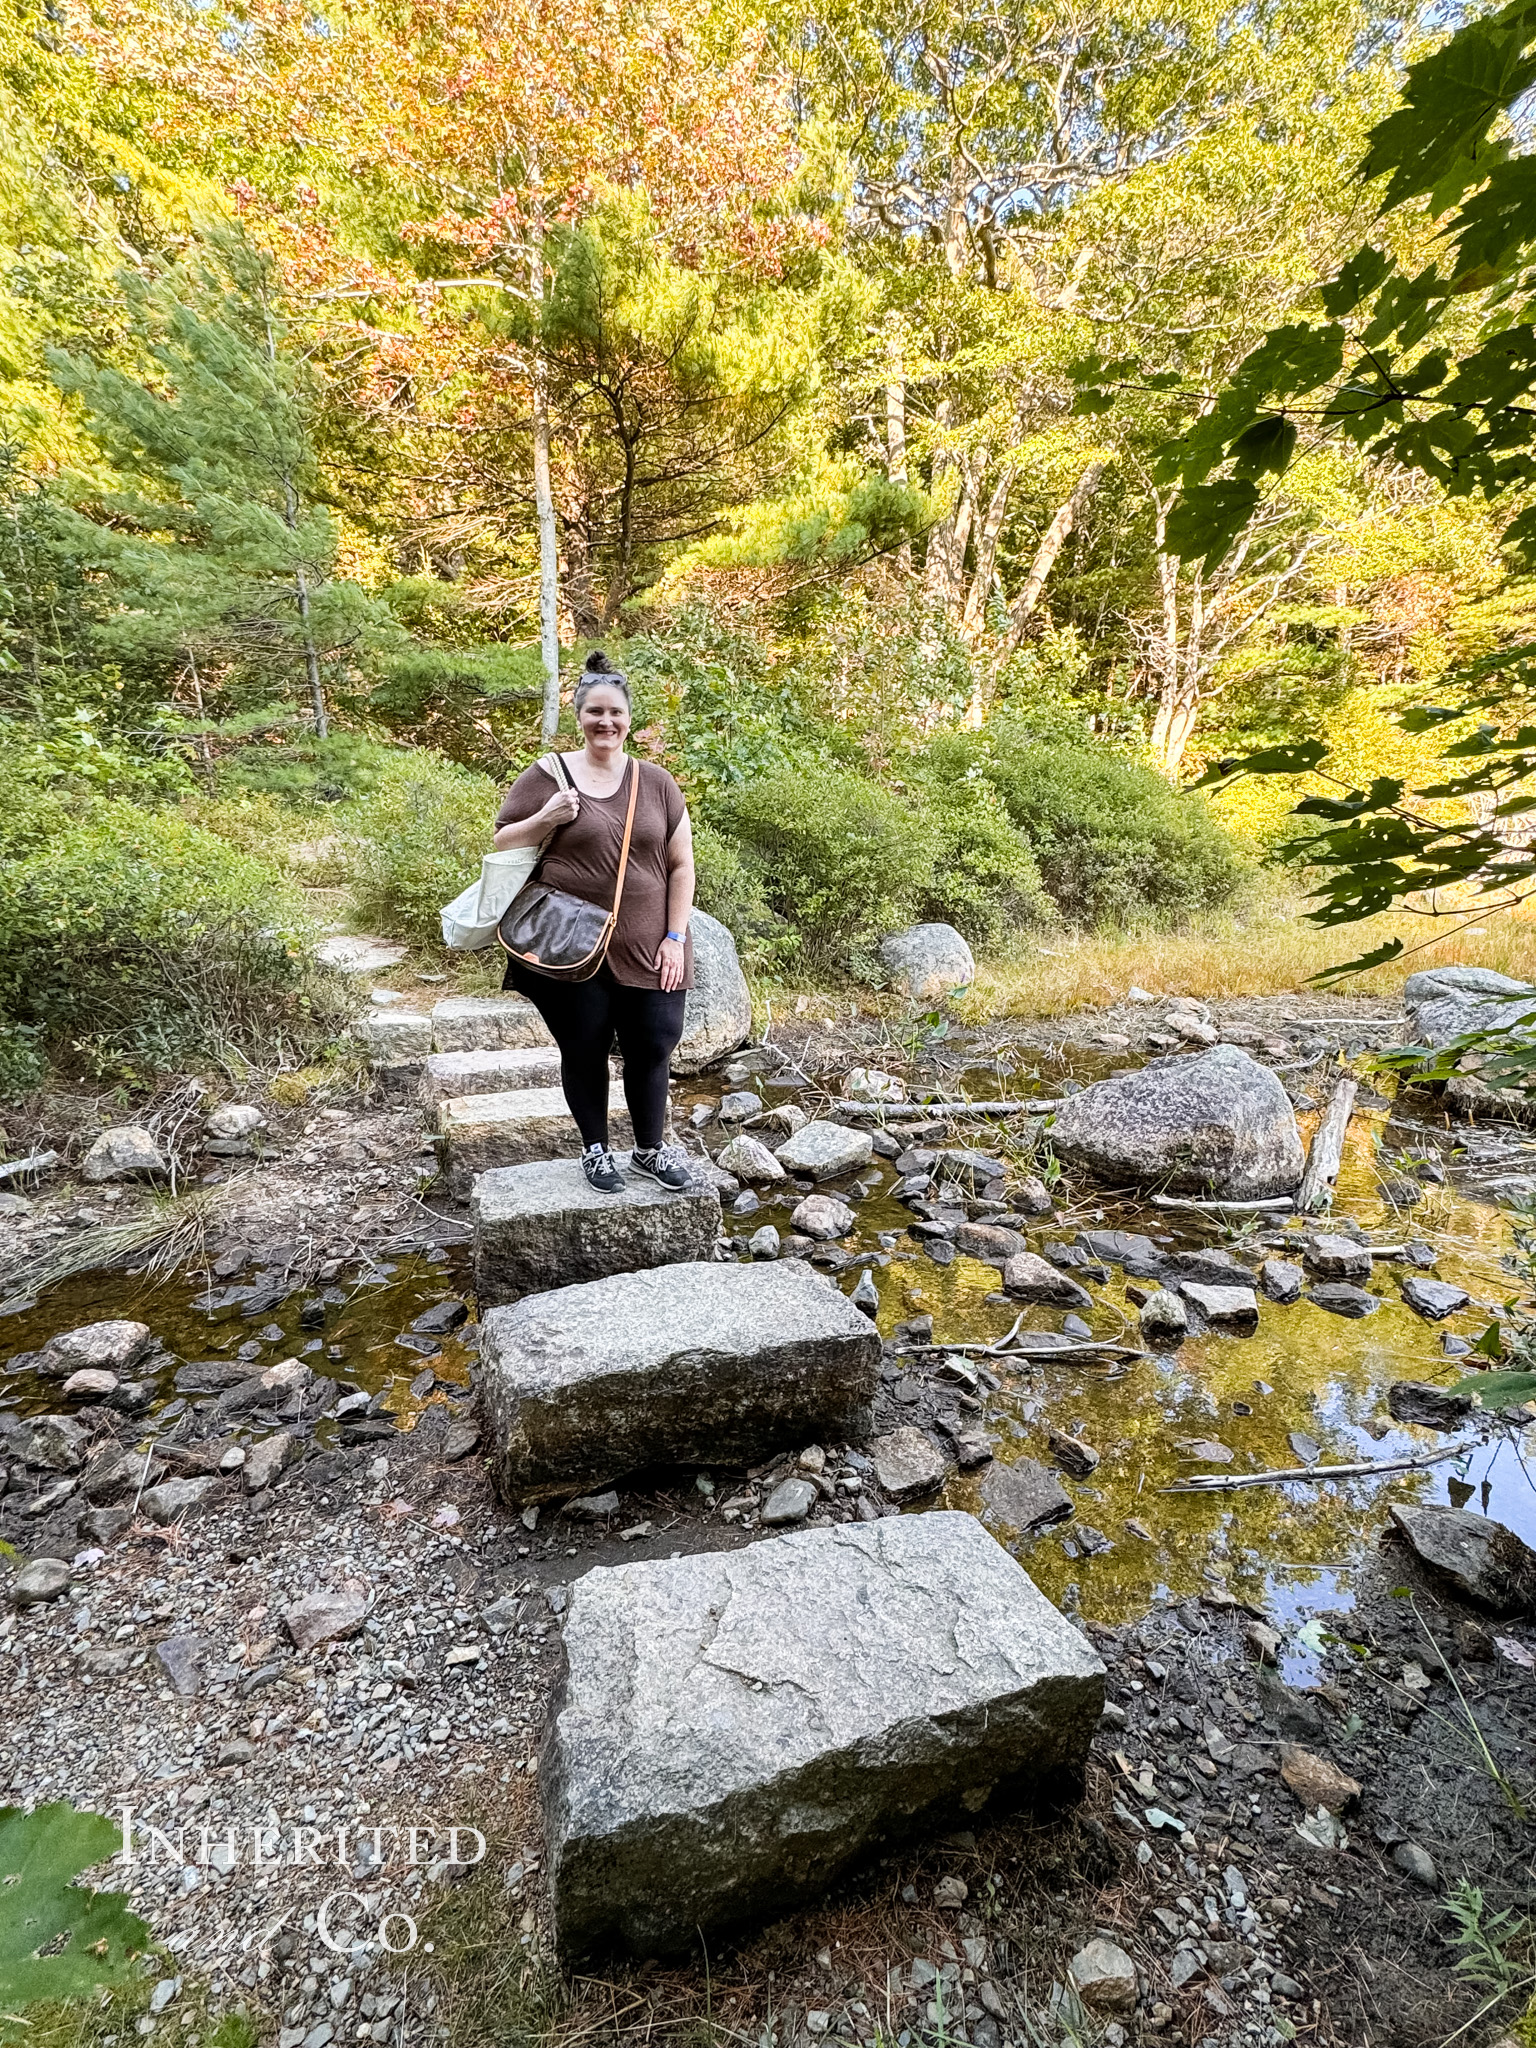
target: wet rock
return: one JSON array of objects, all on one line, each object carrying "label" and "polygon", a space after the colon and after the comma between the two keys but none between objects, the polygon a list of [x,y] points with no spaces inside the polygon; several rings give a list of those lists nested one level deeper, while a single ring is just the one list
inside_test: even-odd
[{"label": "wet rock", "polygon": [[1026,1250],[1026,1241],[1019,1233],[1011,1229],[980,1222],[968,1222],[956,1228],[952,1241],[957,1253],[1002,1268],[1012,1258]]},{"label": "wet rock", "polygon": [[1161,1062],[1096,1083],[1074,1096],[1057,1113],[1051,1135],[1055,1152],[1109,1179],[1246,1200],[1291,1192],[1299,1181],[1304,1160],[1294,1113],[1279,1079],[1238,1049],[1220,1044],[1200,1056]]},{"label": "wet rock", "polygon": [[107,1371],[120,1377],[132,1370],[151,1348],[153,1334],[144,1323],[131,1320],[107,1320],[84,1326],[52,1338],[33,1359],[33,1368],[41,1377],[65,1379],[82,1370]]},{"label": "wet rock", "polygon": [[874,1103],[887,1102],[899,1103],[906,1101],[906,1090],[902,1080],[877,1068],[856,1067],[848,1071],[843,1083],[843,1092],[847,1099]]},{"label": "wet rock", "polygon": [[1083,1230],[1078,1241],[1094,1257],[1122,1267],[1129,1263],[1150,1277],[1150,1269],[1162,1269],[1164,1256],[1148,1237],[1142,1234],[1115,1230]]},{"label": "wet rock", "polygon": [[803,1522],[818,1499],[818,1490],[810,1480],[790,1476],[773,1489],[762,1507],[760,1519],[764,1526],[782,1526]]},{"label": "wet rock", "polygon": [[1139,1320],[1142,1333],[1150,1343],[1175,1347],[1183,1341],[1188,1332],[1188,1315],[1183,1303],[1176,1294],[1165,1288],[1157,1288],[1150,1293],[1141,1308]]},{"label": "wet rock", "polygon": [[1467,1291],[1452,1284],[1412,1276],[1401,1282],[1401,1297],[1413,1310],[1427,1320],[1437,1321],[1468,1306],[1471,1297]]},{"label": "wet rock", "polygon": [[1094,1939],[1072,1957],[1067,1970],[1078,1996],[1093,2012],[1128,2018],[1134,2013],[1138,1992],[1136,1968],[1130,1957],[1115,1943],[1103,1937]]},{"label": "wet rock", "polygon": [[774,1149],[779,1162],[793,1174],[804,1174],[818,1182],[858,1170],[869,1162],[873,1149],[870,1133],[818,1120],[808,1123]]},{"label": "wet rock", "polygon": [[1206,1323],[1215,1329],[1250,1329],[1256,1327],[1258,1318],[1257,1298],[1250,1287],[1208,1286],[1188,1281],[1180,1281],[1178,1291],[1200,1314]]},{"label": "wet rock", "polygon": [[907,1426],[875,1439],[868,1447],[876,1479],[883,1491],[894,1501],[914,1499],[935,1491],[943,1482],[948,1472],[948,1464],[941,1451],[920,1429]]},{"label": "wet rock", "polygon": [[865,1268],[849,1298],[853,1306],[871,1317],[875,1316],[879,1308],[879,1296],[871,1272]]},{"label": "wet rock", "polygon": [[964,1820],[1000,1785],[1010,1797],[1050,1788],[1081,1766],[1103,1705],[1103,1667],[1089,1646],[969,1515],[936,1513],[792,1534],[738,1550],[591,1571],[572,1585],[564,1632],[567,1674],[551,1722],[541,1779],[549,1879],[561,1959],[569,1965],[616,1947],[644,1954],[692,1950],[699,1938],[776,1918],[821,1892],[874,1847]]},{"label": "wet rock", "polygon": [[1009,1464],[994,1463],[981,1485],[983,1500],[1001,1522],[1026,1534],[1071,1517],[1075,1506],[1052,1472],[1034,1460],[1022,1459]]},{"label": "wet rock", "polygon": [[1055,1268],[1049,1261],[1032,1252],[1024,1251],[1010,1256],[1002,1270],[1003,1290],[1016,1300],[1074,1309],[1093,1306],[1093,1297],[1080,1284]]},{"label": "wet rock", "polygon": [[1373,1261],[1369,1249],[1351,1237],[1335,1234],[1314,1235],[1305,1241],[1303,1256],[1308,1269],[1325,1280],[1361,1283],[1370,1279]]},{"label": "wet rock", "polygon": [[195,1697],[199,1689],[201,1671],[209,1646],[205,1639],[194,1634],[183,1634],[170,1637],[156,1646],[156,1657],[168,1676],[176,1693],[183,1698]]},{"label": "wet rock", "polygon": [[753,1234],[748,1243],[749,1255],[756,1260],[776,1260],[780,1253],[781,1239],[778,1231],[772,1224],[765,1224]]},{"label": "wet rock", "polygon": [[757,1212],[761,1205],[758,1195],[748,1188],[738,1194],[731,1203],[731,1211],[734,1216],[745,1217]]},{"label": "wet rock", "polygon": [[1321,1807],[1334,1814],[1343,1813],[1361,1798],[1362,1786],[1328,1760],[1295,1744],[1283,1742],[1279,1751],[1281,1779],[1309,1813]]},{"label": "wet rock", "polygon": [[791,1226],[794,1231],[817,1242],[828,1242],[845,1237],[855,1229],[857,1220],[854,1210],[846,1203],[835,1197],[822,1195],[810,1195],[801,1200],[791,1214]]},{"label": "wet rock", "polygon": [[95,1184],[142,1176],[163,1176],[167,1171],[167,1165],[151,1133],[142,1126],[110,1127],[95,1140],[81,1163],[80,1172],[83,1179]]},{"label": "wet rock", "polygon": [[689,922],[693,959],[693,986],[687,993],[682,1037],[672,1056],[671,1071],[680,1077],[698,1074],[752,1037],[751,996],[740,962],[734,937],[724,923],[695,908]]},{"label": "wet rock", "polygon": [[446,1335],[461,1327],[467,1319],[468,1311],[465,1302],[455,1297],[436,1303],[414,1319],[409,1327],[413,1332],[423,1335]]},{"label": "wet rock", "polygon": [[102,1400],[115,1391],[119,1384],[116,1375],[108,1371],[87,1368],[72,1374],[65,1382],[60,1391],[65,1398]]},{"label": "wet rock", "polygon": [[140,1512],[150,1520],[160,1525],[173,1523],[197,1507],[220,1484],[214,1476],[170,1479],[146,1489],[140,1497]]},{"label": "wet rock", "polygon": [[1432,1858],[1417,1843],[1401,1842],[1392,1850],[1392,1859],[1395,1865],[1413,1880],[1429,1890],[1439,1890],[1439,1876]]},{"label": "wet rock", "polygon": [[1390,1510],[1393,1522],[1421,1563],[1463,1597],[1500,1616],[1529,1612],[1536,1603],[1536,1553],[1502,1524],[1462,1510],[1442,1507],[1394,1505]]},{"label": "wet rock", "polygon": [[278,1431],[250,1446],[241,1467],[246,1495],[254,1495],[264,1491],[299,1454],[300,1441],[290,1432]]},{"label": "wet rock", "polygon": [[1381,1299],[1361,1288],[1347,1283],[1323,1283],[1313,1287],[1307,1298],[1318,1306],[1332,1313],[1356,1319],[1376,1313]]},{"label": "wet rock", "polygon": [[1293,1263],[1275,1258],[1263,1260],[1259,1270],[1260,1287],[1267,1298],[1281,1305],[1292,1305],[1301,1298],[1305,1277],[1302,1268]]},{"label": "wet rock", "polygon": [[493,1309],[481,1320],[481,1394],[498,1486],[511,1499],[533,1498],[654,1464],[751,1464],[787,1443],[860,1440],[867,1429],[879,1373],[880,1339],[865,1316],[797,1260],[768,1263],[688,1264],[613,1276]]},{"label": "wet rock", "polygon": [[325,1642],[350,1639],[361,1632],[368,1610],[367,1590],[361,1584],[349,1583],[338,1588],[314,1590],[283,1610],[281,1618],[296,1651],[303,1654]]},{"label": "wet rock", "polygon": [[1253,1288],[1255,1277],[1253,1271],[1228,1251],[1207,1248],[1197,1251],[1169,1253],[1164,1257],[1161,1278],[1170,1287],[1186,1282],[1204,1286]]},{"label": "wet rock", "polygon": [[739,1180],[758,1185],[764,1185],[788,1179],[787,1170],[763,1142],[744,1134],[734,1139],[721,1150],[716,1163]]},{"label": "wet rock", "polygon": [[1432,1384],[1398,1381],[1389,1386],[1387,1394],[1388,1409],[1394,1420],[1449,1431],[1457,1428],[1471,1415],[1473,1404],[1471,1395],[1458,1395]]},{"label": "wet rock", "polygon": [[46,1557],[33,1558],[17,1572],[11,1587],[11,1596],[17,1608],[26,1608],[62,1598],[69,1590],[72,1575],[70,1565],[62,1559]]},{"label": "wet rock", "polygon": [[1089,1476],[1097,1467],[1100,1461],[1100,1453],[1079,1438],[1056,1430],[1050,1430],[1047,1438],[1048,1446],[1057,1463],[1072,1476],[1082,1478]]},{"label": "wet rock", "polygon": [[718,1113],[722,1123],[739,1123],[757,1115],[763,1108],[762,1098],[750,1091],[739,1090],[726,1093],[721,1099]]},{"label": "wet rock", "polygon": [[912,926],[884,937],[878,947],[892,987],[915,1001],[940,1001],[975,982],[975,965],[971,951],[962,936],[950,924],[934,923]]},{"label": "wet rock", "polygon": [[720,1198],[711,1186],[675,1191],[633,1176],[619,1195],[590,1188],[576,1159],[558,1159],[504,1168],[481,1175],[475,1182],[470,1208],[474,1237],[475,1286],[481,1308],[565,1285],[598,1281],[617,1273],[709,1259],[721,1226]]}]

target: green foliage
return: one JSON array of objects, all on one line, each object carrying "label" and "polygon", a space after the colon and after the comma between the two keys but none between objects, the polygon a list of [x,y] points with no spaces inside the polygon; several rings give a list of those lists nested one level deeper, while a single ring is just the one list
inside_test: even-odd
[{"label": "green foliage", "polygon": [[981,765],[1013,821],[1028,839],[1050,896],[1068,921],[1090,927],[1141,923],[1174,924],[1231,900],[1245,876],[1241,855],[1198,797],[1177,794],[1152,770],[1093,745],[1038,741],[1008,718],[998,719]]},{"label": "green foliage", "polygon": [[1530,1982],[1530,1923],[1512,1910],[1490,1911],[1482,1890],[1461,1877],[1444,1898],[1443,1909],[1454,1922],[1449,1944],[1457,1951],[1452,1969],[1468,1985],[1503,1997]]},{"label": "green foliage", "polygon": [[61,1801],[26,1812],[19,1808],[0,1809],[0,2039],[23,2033],[26,2024],[19,2010],[37,2001],[76,1998],[125,1975],[132,1954],[148,1946],[149,1930],[127,1908],[127,1894],[90,1891],[72,1882],[80,1873],[112,1855],[120,1845],[120,1832],[111,1820]]},{"label": "green foliage", "polygon": [[620,654],[635,694],[636,727],[653,727],[663,741],[666,761],[705,816],[719,795],[814,749],[818,739],[792,675],[774,673],[757,641],[724,627],[702,606],[682,608],[666,633],[636,638]]},{"label": "green foliage", "polygon": [[1058,915],[1029,842],[1010,819],[994,785],[975,768],[974,751],[960,734],[939,734],[925,751],[904,764],[910,796],[935,836],[934,870],[916,910],[920,918],[954,924],[975,946],[999,946],[1013,933],[1053,923]]},{"label": "green foliage", "polygon": [[692,832],[696,880],[695,901],[699,908],[718,919],[732,932],[749,971],[768,972],[793,956],[798,942],[792,927],[768,905],[761,869],[744,855],[740,846],[701,819],[693,821]]},{"label": "green foliage", "polygon": [[500,792],[487,777],[421,750],[393,756],[370,794],[338,816],[337,828],[357,838],[353,888],[358,912],[369,927],[426,947],[441,946],[440,909],[471,882],[490,847]]}]

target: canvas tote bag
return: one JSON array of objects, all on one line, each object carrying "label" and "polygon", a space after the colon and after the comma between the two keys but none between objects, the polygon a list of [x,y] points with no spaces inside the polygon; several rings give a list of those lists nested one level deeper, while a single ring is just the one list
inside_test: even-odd
[{"label": "canvas tote bag", "polygon": [[[440,912],[444,945],[451,950],[481,951],[496,943],[499,922],[514,898],[532,876],[549,835],[543,842],[486,854],[479,877]],[[560,757],[552,753],[541,756],[537,764],[558,783],[562,778],[555,766]]]}]

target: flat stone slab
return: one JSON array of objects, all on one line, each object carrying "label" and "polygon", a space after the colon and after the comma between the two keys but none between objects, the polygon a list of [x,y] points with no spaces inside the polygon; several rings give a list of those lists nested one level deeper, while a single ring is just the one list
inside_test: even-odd
[{"label": "flat stone slab", "polygon": [[631,1178],[622,1195],[605,1194],[589,1187],[577,1159],[570,1158],[497,1169],[480,1175],[473,1184],[470,1203],[474,1237],[475,1286],[481,1309],[511,1302],[525,1295],[602,1279],[618,1273],[710,1259],[721,1228],[721,1203],[715,1187],[704,1183],[688,1193],[673,1192],[645,1179]]},{"label": "flat stone slab", "polygon": [[438,1108],[443,1102],[481,1095],[560,1086],[560,1056],[557,1048],[533,1046],[511,1050],[493,1049],[431,1054],[425,1061],[419,1086],[419,1099],[430,1124],[435,1124]]},{"label": "flat stone slab", "polygon": [[431,1011],[431,1051],[511,1050],[531,1046],[549,1046],[553,1042],[535,1006],[514,994],[488,997],[444,997]]},{"label": "flat stone slab", "polygon": [[564,1628],[565,1670],[540,1773],[548,1871],[561,1961],[568,1965],[616,1948],[642,1954],[686,1952],[704,1937],[771,1920],[822,1892],[848,1868],[884,1846],[942,1826],[968,1825],[990,1798],[1000,1804],[1074,1783],[1103,1707],[1104,1668],[1090,1645],[970,1515],[940,1512],[779,1536],[738,1551],[593,1569],[572,1585]]},{"label": "flat stone slab", "polygon": [[372,1010],[359,1020],[356,1029],[368,1048],[374,1066],[395,1066],[423,1061],[431,1051],[432,1023],[428,1014],[406,1011]]},{"label": "flat stone slab", "polygon": [[490,1310],[481,1323],[482,1407],[488,1420],[493,1474],[505,1497],[520,1502],[595,1488],[622,1475],[652,1465],[752,1465],[779,1448],[865,1437],[879,1376],[880,1339],[870,1320],[804,1263],[782,1261],[746,1264],[677,1264],[614,1276],[537,1295]]},{"label": "flat stone slab", "polygon": [[[442,1141],[442,1163],[449,1194],[458,1201],[468,1201],[477,1176],[501,1168],[564,1157],[574,1162],[582,1151],[580,1135],[559,1086],[449,1099],[438,1108],[438,1125]],[[611,1085],[609,1116],[611,1142],[617,1147],[632,1144],[632,1133],[621,1090]]]},{"label": "flat stone slab", "polygon": [[1203,1285],[1197,1282],[1181,1281],[1177,1290],[1200,1314],[1212,1328],[1251,1328],[1257,1325],[1258,1311],[1256,1295],[1251,1287]]}]

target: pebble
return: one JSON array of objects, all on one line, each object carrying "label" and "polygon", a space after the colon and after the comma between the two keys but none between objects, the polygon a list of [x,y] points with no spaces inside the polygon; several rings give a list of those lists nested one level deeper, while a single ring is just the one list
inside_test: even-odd
[{"label": "pebble", "polygon": [[68,1592],[72,1576],[70,1564],[60,1558],[41,1557],[31,1560],[18,1572],[12,1586],[12,1597],[17,1607],[25,1608],[59,1599]]},{"label": "pebble", "polygon": [[769,1495],[761,1510],[761,1521],[766,1526],[781,1526],[804,1521],[819,1497],[817,1488],[810,1480],[790,1477],[779,1483]]},{"label": "pebble", "polygon": [[748,1242],[749,1255],[755,1260],[773,1260],[779,1257],[781,1243],[779,1231],[771,1224],[764,1224],[752,1235]]},{"label": "pebble", "polygon": [[1437,1869],[1432,1859],[1424,1849],[1415,1843],[1403,1841],[1392,1850],[1392,1860],[1397,1867],[1419,1884],[1430,1890],[1439,1890],[1439,1879]]}]

